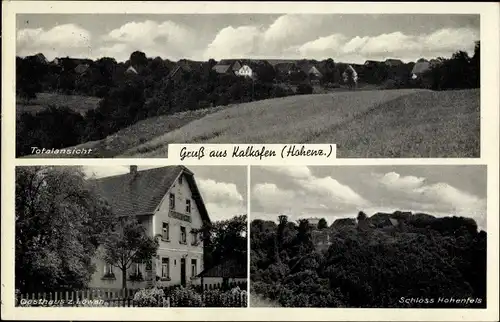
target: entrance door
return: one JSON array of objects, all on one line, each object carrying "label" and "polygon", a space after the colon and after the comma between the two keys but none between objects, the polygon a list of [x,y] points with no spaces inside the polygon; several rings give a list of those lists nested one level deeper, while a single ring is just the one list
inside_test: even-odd
[{"label": "entrance door", "polygon": [[185,258],[181,258],[181,285],[184,286],[186,285],[186,262]]}]

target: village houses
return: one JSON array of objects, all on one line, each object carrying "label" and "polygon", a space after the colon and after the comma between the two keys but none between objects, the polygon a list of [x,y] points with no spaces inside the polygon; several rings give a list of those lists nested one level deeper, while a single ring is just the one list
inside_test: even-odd
[{"label": "village houses", "polygon": [[[152,264],[134,263],[128,271],[127,284],[130,288],[141,288],[150,285],[155,281],[161,286],[194,284],[199,282],[197,275],[205,269],[203,265],[204,253],[203,242],[196,230],[202,228],[202,225],[210,223],[210,219],[193,174],[190,170],[182,166],[170,166],[146,170],[138,171],[137,166],[130,166],[130,172],[125,174],[97,179],[95,181],[97,189],[109,203],[114,214],[119,217],[127,217],[131,216],[137,218],[146,229],[148,236],[156,237],[159,242],[159,247],[156,258],[152,258]],[[104,262],[100,258],[95,258],[96,269],[89,286],[93,288],[100,288],[121,289],[122,271]]]}]

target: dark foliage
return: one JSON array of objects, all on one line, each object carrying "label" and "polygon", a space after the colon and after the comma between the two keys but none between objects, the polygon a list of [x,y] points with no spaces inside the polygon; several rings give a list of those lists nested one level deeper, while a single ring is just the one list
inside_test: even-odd
[{"label": "dark foliage", "polygon": [[[313,228],[304,220],[297,224],[287,221],[286,217],[280,216],[278,224],[270,221],[253,220],[251,224],[251,275],[253,290],[285,307],[427,307],[437,308],[458,307],[486,307],[486,232],[478,232],[476,223],[472,219],[460,217],[437,218],[423,214],[391,214],[389,218],[400,218],[401,224],[394,227],[389,220],[383,225],[384,214],[368,217],[361,211],[357,219],[367,224],[365,230],[349,225],[334,225],[321,231],[329,235],[330,243],[328,249],[320,249],[312,236]],[[473,299],[473,303],[444,303],[441,299]],[[403,299],[417,299],[409,303]]]}]

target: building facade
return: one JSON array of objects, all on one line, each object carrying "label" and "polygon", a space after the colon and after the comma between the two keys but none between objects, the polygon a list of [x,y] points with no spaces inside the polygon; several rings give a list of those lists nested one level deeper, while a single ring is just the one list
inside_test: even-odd
[{"label": "building facade", "polygon": [[[104,178],[96,180],[97,186],[105,199],[110,203],[112,211],[119,217],[128,216],[135,216],[145,228],[148,235],[157,239],[159,243],[157,255],[150,263],[133,263],[127,273],[127,288],[141,288],[155,283],[160,286],[181,285],[191,284],[196,277],[203,269],[203,242],[198,230],[206,223],[211,222],[195,181],[193,173],[183,166],[171,166],[141,171],[137,171],[136,167],[132,166],[129,173],[122,175]],[[97,269],[89,286],[91,288],[106,288],[117,289],[122,288],[122,274],[121,270],[103,261],[98,256],[94,261]]]}]

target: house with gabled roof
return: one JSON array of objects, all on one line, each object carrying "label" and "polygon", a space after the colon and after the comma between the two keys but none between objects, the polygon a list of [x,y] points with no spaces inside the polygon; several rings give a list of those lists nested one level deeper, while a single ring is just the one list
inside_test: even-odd
[{"label": "house with gabled roof", "polygon": [[300,71],[300,70],[296,64],[295,62],[281,62],[283,63],[278,63],[274,65],[275,70],[278,75],[289,75],[296,72]]},{"label": "house with gabled roof", "polygon": [[[141,288],[151,285],[156,281],[160,286],[181,285],[190,284],[203,269],[204,250],[202,238],[197,231],[205,224],[210,224],[210,218],[193,174],[190,170],[183,166],[169,166],[139,171],[136,166],[130,166],[129,173],[92,180],[99,194],[109,203],[112,213],[119,218],[128,217],[136,217],[144,227],[149,236],[157,238],[159,247],[156,258],[153,258],[150,265],[142,263],[134,263],[127,272],[128,288]],[[89,288],[107,288],[116,289],[121,288],[122,271],[95,257],[96,272],[93,274]]]},{"label": "house with gabled roof", "polygon": [[238,72],[242,66],[242,62],[240,60],[232,59],[223,59],[225,60],[221,60],[211,69],[215,71],[219,74],[236,74],[236,76]]},{"label": "house with gabled roof", "polygon": [[402,60],[398,59],[386,59],[384,63],[388,66],[390,67],[394,67],[399,66],[403,64],[404,64]]},{"label": "house with gabled roof", "polygon": [[132,65],[130,66],[126,69],[125,74],[136,74],[137,76],[138,72],[136,68],[135,69]]},{"label": "house with gabled roof", "polygon": [[303,64],[301,67],[301,69],[308,77],[316,79],[319,79],[323,77],[323,75],[315,65],[307,63],[308,64]]},{"label": "house with gabled roof", "polygon": [[248,279],[248,267],[246,261],[239,261],[236,259],[228,259],[217,265],[208,268],[202,271],[197,277],[196,284],[203,285],[204,288],[207,288],[207,286],[214,285],[234,284],[247,283]]},{"label": "house with gabled roof", "polygon": [[80,64],[74,68],[75,72],[81,76],[82,76],[88,72],[90,65],[88,64]]}]

